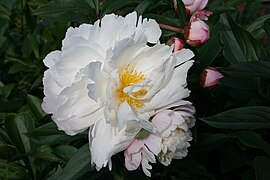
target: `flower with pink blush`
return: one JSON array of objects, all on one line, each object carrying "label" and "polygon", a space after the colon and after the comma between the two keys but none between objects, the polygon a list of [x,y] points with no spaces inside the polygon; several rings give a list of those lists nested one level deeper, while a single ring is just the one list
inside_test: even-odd
[{"label": "flower with pink blush", "polygon": [[168,166],[171,162],[172,159],[180,159],[186,156],[188,152],[187,148],[191,145],[189,143],[192,139],[192,135],[189,128],[193,127],[195,123],[195,119],[193,115],[195,112],[195,110],[191,103],[186,104],[181,106],[173,110],[164,110],[159,113],[153,118],[152,122],[156,127],[158,129],[159,135],[162,139],[162,151],[158,154],[158,159],[163,165]]},{"label": "flower with pink blush", "polygon": [[202,87],[207,88],[205,87],[212,88],[214,87],[219,83],[220,79],[224,77],[221,73],[214,68],[210,67],[205,69],[204,70],[201,74],[201,78],[200,83]]},{"label": "flower with pink blush", "polygon": [[152,120],[152,124],[157,128],[157,132],[151,134],[143,139],[135,139],[125,151],[124,153],[125,157],[125,165],[128,170],[136,170],[141,163],[144,173],[148,176],[152,176],[149,170],[153,167],[148,163],[155,163],[157,158],[162,164],[168,166],[171,162],[172,159],[180,159],[186,156],[188,151],[187,149],[190,145],[189,143],[192,139],[191,133],[189,129],[194,126],[195,120],[193,116],[195,112],[194,108],[190,103],[186,101],[182,101],[182,105],[177,108],[173,110],[162,110],[155,115]]},{"label": "flower with pink blush", "polygon": [[182,40],[178,38],[174,37],[173,39],[174,43],[173,41],[174,45],[174,51],[172,52],[176,52],[184,48],[185,45],[183,40]]},{"label": "flower with pink blush", "polygon": [[197,11],[199,12],[195,12],[191,18],[190,21],[185,28],[184,36],[188,44],[194,47],[198,47],[205,43],[210,37],[210,33],[209,26],[202,20],[207,20],[208,18],[212,13],[213,12],[207,11]]},{"label": "flower with pink blush", "polygon": [[[194,13],[195,11],[204,9],[207,4],[208,4],[208,0],[182,0],[186,8],[187,14],[190,15]],[[177,11],[177,0],[175,0],[173,1],[175,10]]]},{"label": "flower with pink blush", "polygon": [[125,151],[124,153],[125,157],[125,165],[128,170],[136,170],[139,166],[141,163],[143,171],[146,175],[150,177],[151,175],[150,171],[148,170],[152,169],[152,167],[149,163],[149,162],[154,163],[156,163],[156,159],[155,156],[156,156],[160,153],[162,146],[161,142],[161,138],[152,134],[150,134],[146,139],[138,140],[140,139],[135,139],[131,144]]}]

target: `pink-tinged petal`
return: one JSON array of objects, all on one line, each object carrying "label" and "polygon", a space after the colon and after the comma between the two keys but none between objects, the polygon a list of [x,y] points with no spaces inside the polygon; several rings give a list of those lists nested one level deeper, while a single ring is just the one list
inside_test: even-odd
[{"label": "pink-tinged petal", "polygon": [[195,11],[204,9],[208,2],[208,0],[182,0],[185,5],[188,15],[190,15],[194,13]]},{"label": "pink-tinged petal", "polygon": [[150,134],[144,141],[145,144],[151,152],[152,152],[156,155],[157,155],[161,152],[162,146],[161,142],[161,138],[157,136]]},{"label": "pink-tinged petal", "polygon": [[201,10],[205,8],[208,3],[208,0],[200,0],[200,4],[197,10]]},{"label": "pink-tinged petal", "polygon": [[216,86],[219,82],[222,77],[223,79],[223,75],[215,69],[213,68],[208,68],[204,70],[201,75],[201,79],[200,83],[202,87],[207,87],[211,88]]},{"label": "pink-tinged petal", "polygon": [[144,145],[143,141],[135,139],[129,146],[125,151],[124,153],[125,159],[125,165],[128,170],[136,170],[139,166],[141,162],[142,157],[141,150],[141,149]]},{"label": "pink-tinged petal", "polygon": [[131,155],[129,154],[128,153],[127,149],[124,153],[125,159],[125,166],[129,171],[136,170],[139,166],[141,162],[142,158],[141,152],[135,153]]},{"label": "pink-tinged petal", "polygon": [[185,33],[184,35],[187,43],[192,46],[194,47],[198,47],[204,44],[210,37],[210,32],[209,27],[205,22],[198,18],[197,18],[194,20],[189,22],[189,23],[185,28]]},{"label": "pink-tinged petal", "polygon": [[184,48],[185,45],[183,40],[180,39],[175,37],[174,39],[173,37],[174,41],[174,52],[176,52]]},{"label": "pink-tinged petal", "polygon": [[156,114],[152,120],[152,122],[158,130],[158,132],[162,133],[165,130],[171,125],[171,120],[169,116],[170,111],[171,112],[170,110],[165,110],[167,111],[163,111],[157,114]]}]

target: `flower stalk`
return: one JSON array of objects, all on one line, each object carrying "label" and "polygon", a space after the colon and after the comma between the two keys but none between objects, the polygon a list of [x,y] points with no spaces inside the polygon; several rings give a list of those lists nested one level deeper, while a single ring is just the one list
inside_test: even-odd
[{"label": "flower stalk", "polygon": [[159,24],[160,28],[172,31],[179,33],[184,34],[184,29],[171,26],[163,24]]}]

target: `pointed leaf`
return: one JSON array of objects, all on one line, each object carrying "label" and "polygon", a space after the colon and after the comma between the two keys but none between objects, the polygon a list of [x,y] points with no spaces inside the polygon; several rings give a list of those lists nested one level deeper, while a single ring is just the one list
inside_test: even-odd
[{"label": "pointed leaf", "polygon": [[217,114],[216,115],[204,118],[201,118],[201,120],[209,125],[217,128],[226,129],[266,129],[270,128],[270,107],[258,106],[249,106],[251,107],[246,107],[238,108],[227,111]]},{"label": "pointed leaf", "polygon": [[90,158],[89,144],[85,144],[85,145],[81,147],[75,155],[74,155],[63,169],[59,176],[57,178],[58,180],[75,179],[79,177],[91,169]]}]

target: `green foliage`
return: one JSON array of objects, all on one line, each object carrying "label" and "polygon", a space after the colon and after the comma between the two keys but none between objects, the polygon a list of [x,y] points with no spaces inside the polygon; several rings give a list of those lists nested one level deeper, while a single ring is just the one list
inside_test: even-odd
[{"label": "green foliage", "polygon": [[[0,126],[0,179],[148,179],[141,170],[129,172],[125,169],[122,153],[113,157],[113,168],[110,172],[106,167],[97,172],[91,164],[87,132],[74,136],[69,136],[59,130],[49,115],[45,114],[41,107],[43,95],[42,77],[46,69],[42,61],[49,52],[61,48],[61,43],[67,28],[71,26],[77,26],[82,23],[92,23],[106,14],[113,13],[124,15],[135,10],[144,17],[153,18],[159,23],[183,28],[188,21],[183,2],[178,0],[178,12],[175,11],[171,0],[29,0],[0,0]],[[152,177],[158,179],[241,179],[245,180],[252,179],[265,180],[270,178],[270,142],[269,138],[270,118],[270,46],[269,42],[270,28],[270,16],[264,9],[269,7],[269,1],[260,1],[229,0],[225,1],[211,1],[206,9],[215,12],[208,22],[211,30],[211,39],[202,47],[195,49],[191,47],[195,54],[196,63],[189,73],[189,88],[191,92],[190,100],[196,108],[197,126],[192,129],[194,138],[187,157],[180,160],[174,160],[170,166],[166,167],[158,163],[153,166]],[[208,66],[217,67],[224,76],[219,86],[212,89],[202,89],[199,84],[199,77],[202,70]],[[165,43],[172,37],[183,37],[182,35],[164,29],[160,42]]]}]

